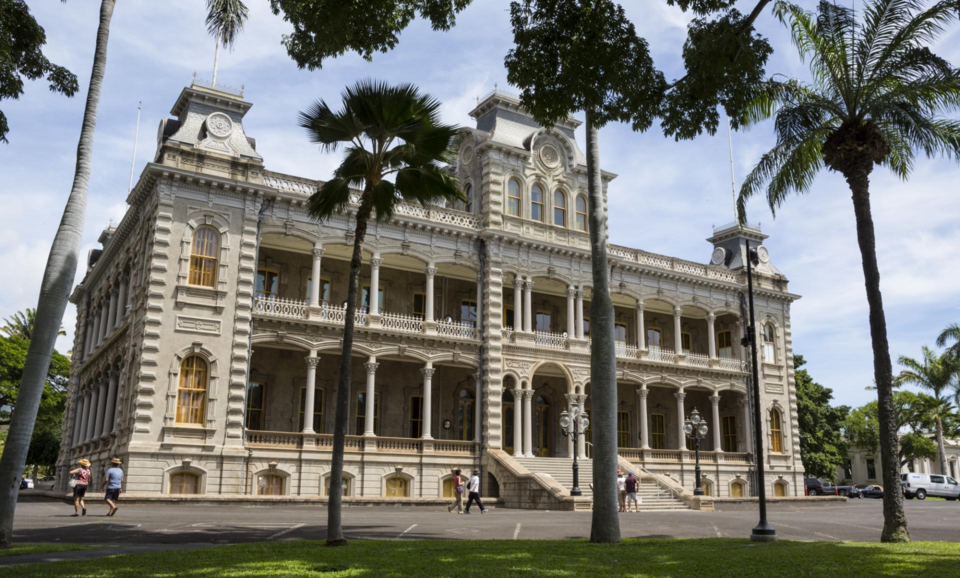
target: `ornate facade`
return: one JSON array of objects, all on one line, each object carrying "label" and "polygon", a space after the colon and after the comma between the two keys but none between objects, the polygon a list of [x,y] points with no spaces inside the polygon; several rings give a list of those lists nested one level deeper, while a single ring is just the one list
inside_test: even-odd
[{"label": "ornate facade", "polygon": [[[158,132],[157,152],[127,199],[129,210],[119,225],[102,234],[103,249],[91,253],[88,272],[71,297],[79,310],[59,481],[65,489],[68,465],[83,455],[102,468],[115,455],[125,459],[129,495],[284,496],[321,499],[326,496],[343,323],[347,313],[356,319],[345,491],[351,500],[427,500],[452,495],[451,469],[483,467],[486,492],[531,508],[570,498],[564,472],[574,452],[590,457],[590,430],[576,449],[559,428],[560,411],[576,405],[591,413],[589,302],[591,298],[585,159],[573,136],[578,123],[572,118],[549,129],[538,126],[513,97],[494,92],[471,111],[477,128],[465,130],[455,169],[470,202],[452,207],[401,205],[390,222],[370,223],[361,275],[363,306],[353,313],[344,310],[356,206],[318,225],[304,209],[318,182],[269,171],[242,123],[251,105],[240,95],[195,84],[183,90]],[[696,407],[711,428],[701,453],[708,496],[747,496],[755,492],[754,460],[765,459],[770,495],[802,495],[790,323],[791,295],[785,278],[771,263],[759,229],[730,226],[714,230],[709,266],[609,244],[611,284],[616,313],[620,450],[623,466],[642,471],[653,486],[677,496],[693,488],[693,456],[683,435],[684,418]],[[763,346],[760,403],[765,420],[765,456],[753,451],[740,301],[746,283],[743,260],[746,239],[760,246],[756,287],[758,338]],[[603,172],[604,188],[617,175]]]}]

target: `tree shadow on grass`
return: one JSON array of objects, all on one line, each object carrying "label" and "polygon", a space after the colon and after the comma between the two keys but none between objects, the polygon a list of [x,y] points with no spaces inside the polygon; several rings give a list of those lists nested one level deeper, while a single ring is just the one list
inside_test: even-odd
[{"label": "tree shadow on grass", "polygon": [[328,548],[321,542],[250,543],[231,546],[108,558],[80,563],[38,565],[0,571],[0,578],[8,576],[111,578],[203,578],[218,577],[243,578],[306,576],[329,578],[344,576],[395,578],[446,576],[486,578],[527,575],[568,577],[617,575],[656,578],[739,578],[757,576],[873,578],[955,575],[960,563],[960,543],[924,543],[889,545],[870,543],[799,542],[784,541],[771,544],[755,544],[745,540],[712,538],[708,539],[632,539],[618,545],[599,545],[581,541],[356,541],[344,548]]}]

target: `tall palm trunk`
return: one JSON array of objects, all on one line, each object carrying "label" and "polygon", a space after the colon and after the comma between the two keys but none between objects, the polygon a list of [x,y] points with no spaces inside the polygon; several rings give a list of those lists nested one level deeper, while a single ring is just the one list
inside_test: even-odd
[{"label": "tall palm trunk", "polygon": [[938,452],[940,471],[941,475],[946,475],[948,474],[947,470],[945,448],[942,425],[942,418],[938,415],[935,420],[936,428],[936,439],[938,447]]},{"label": "tall palm trunk", "polygon": [[898,427],[893,397],[892,368],[880,286],[880,276],[877,262],[875,235],[870,206],[869,187],[869,177],[873,164],[870,160],[843,173],[851,189],[856,220],[858,242],[861,254],[867,295],[874,362],[874,369],[878,400],[882,480],[886,490],[883,496],[884,525],[880,541],[887,542],[902,542],[909,541],[906,517],[903,508],[903,496],[900,489],[898,450]]},{"label": "tall palm trunk", "polygon": [[618,512],[617,477],[618,452],[617,445],[617,395],[614,312],[609,290],[609,276],[606,244],[607,230],[603,199],[603,190],[599,164],[599,132],[591,111],[586,112],[587,171],[588,177],[589,229],[593,278],[593,288],[591,298],[591,375],[590,379],[592,402],[593,477],[594,481],[591,542],[616,543],[621,541]]},{"label": "tall palm trunk", "polygon": [[97,112],[106,64],[110,24],[116,0],[102,0],[94,60],[77,153],[75,176],[62,218],[51,247],[42,282],[36,313],[35,323],[21,379],[17,402],[13,414],[6,444],[0,463],[0,548],[8,548],[12,542],[13,522],[21,473],[24,467],[50,362],[74,280],[83,230]]},{"label": "tall palm trunk", "polygon": [[[329,496],[327,530],[327,546],[342,546],[347,544],[342,527],[342,478],[344,459],[345,439],[348,421],[351,396],[351,379],[352,347],[354,335],[354,320],[357,299],[359,275],[362,263],[362,247],[367,230],[367,226],[372,210],[374,184],[368,179],[356,218],[353,253],[350,264],[350,268],[346,309],[344,315],[344,329],[339,378],[336,399],[335,422]],[[371,415],[364,419],[372,419]]]}]

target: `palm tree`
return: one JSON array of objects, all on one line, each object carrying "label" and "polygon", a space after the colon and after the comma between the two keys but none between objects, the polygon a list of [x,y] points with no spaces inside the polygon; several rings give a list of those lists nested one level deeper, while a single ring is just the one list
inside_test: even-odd
[{"label": "palm tree", "polygon": [[29,348],[22,375],[16,408],[13,413],[7,439],[0,462],[0,548],[8,548],[12,543],[13,520],[17,501],[18,485],[12,481],[23,471],[52,355],[76,272],[83,229],[98,107],[106,65],[110,25],[116,0],[102,0],[94,59],[77,152],[75,176],[62,218],[51,246],[42,281]]},{"label": "palm tree", "polygon": [[[943,0],[924,10],[917,0],[873,0],[865,4],[859,24],[852,10],[822,0],[815,17],[795,5],[781,0],[773,8],[782,23],[790,25],[793,40],[803,58],[809,59],[813,83],[773,78],[759,86],[742,120],[748,126],[775,116],[776,146],[765,154],[744,182],[738,200],[739,219],[745,223],[747,200],[764,189],[771,211],[775,211],[790,194],[808,191],[816,175],[824,166],[843,175],[851,191],[865,279],[879,408],[881,457],[884,485],[895,488],[900,483],[897,462],[897,431],[892,392],[893,376],[881,293],[874,227],[870,210],[869,176],[876,164],[886,165],[904,180],[909,175],[917,149],[931,157],[938,154],[960,160],[960,122],[942,117],[960,108],[960,73],[927,48],[958,14],[956,0]],[[909,541],[901,492],[885,492],[883,541]]]},{"label": "palm tree", "polygon": [[[960,360],[960,324],[954,323],[945,328],[938,337],[935,344],[939,347],[947,347],[946,353],[952,355],[955,359]],[[947,346],[948,341],[953,341],[953,344],[948,347]]]},{"label": "palm tree", "polygon": [[[18,337],[28,341],[31,339],[35,323],[36,313],[36,308],[27,308],[25,312],[18,312],[14,314],[12,320],[9,318],[4,318],[5,326],[0,327],[0,331],[6,333],[8,337]],[[57,336],[67,336],[61,323]]]},{"label": "palm tree", "polygon": [[335,417],[334,442],[330,481],[327,545],[346,545],[341,520],[342,477],[345,439],[350,399],[351,360],[358,281],[362,258],[362,250],[369,219],[389,220],[399,202],[409,201],[425,205],[440,200],[466,200],[454,176],[443,167],[452,160],[450,149],[460,129],[440,122],[440,102],[409,84],[392,87],[380,81],[363,80],[342,92],[342,110],[335,112],[321,99],[299,116],[299,124],[307,130],[310,140],[320,145],[323,151],[335,151],[342,146],[347,154],[330,180],[322,184],[309,200],[307,209],[314,218],[321,221],[348,208],[356,188],[360,188],[350,272]]},{"label": "palm tree", "polygon": [[925,345],[922,349],[923,357],[922,362],[906,356],[900,356],[897,363],[905,368],[896,378],[894,382],[895,387],[908,384],[914,385],[931,393],[930,416],[934,420],[940,468],[941,473],[946,473],[946,460],[943,431],[943,424],[944,412],[948,414],[952,413],[952,408],[944,396],[945,391],[956,385],[958,372],[956,363],[950,354],[937,355]]},{"label": "palm tree", "polygon": [[248,17],[249,13],[248,9],[242,0],[206,0],[208,14],[206,20],[208,32],[217,39],[212,79],[212,86],[216,85],[220,45],[231,50]]}]

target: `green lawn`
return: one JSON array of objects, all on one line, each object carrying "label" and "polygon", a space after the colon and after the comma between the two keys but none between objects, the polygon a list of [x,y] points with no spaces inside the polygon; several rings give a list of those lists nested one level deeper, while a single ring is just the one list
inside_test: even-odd
[{"label": "green lawn", "polygon": [[100,548],[102,546],[90,545],[66,544],[40,543],[15,543],[11,548],[5,549],[0,549],[0,557],[18,556],[81,550]]},{"label": "green lawn", "polygon": [[855,578],[937,576],[955,575],[960,564],[960,543],[919,543],[895,545],[872,543],[780,542],[773,544],[755,544],[739,539],[646,539],[625,541],[621,546],[595,545],[582,541],[356,541],[346,548],[328,548],[319,542],[287,542],[246,544],[212,548],[120,556],[82,562],[57,563],[0,570],[0,577],[39,577],[233,578],[306,576],[324,578],[360,576],[374,578],[414,578],[440,576],[485,578],[525,576],[580,577],[609,576],[665,578],[766,577]]}]

